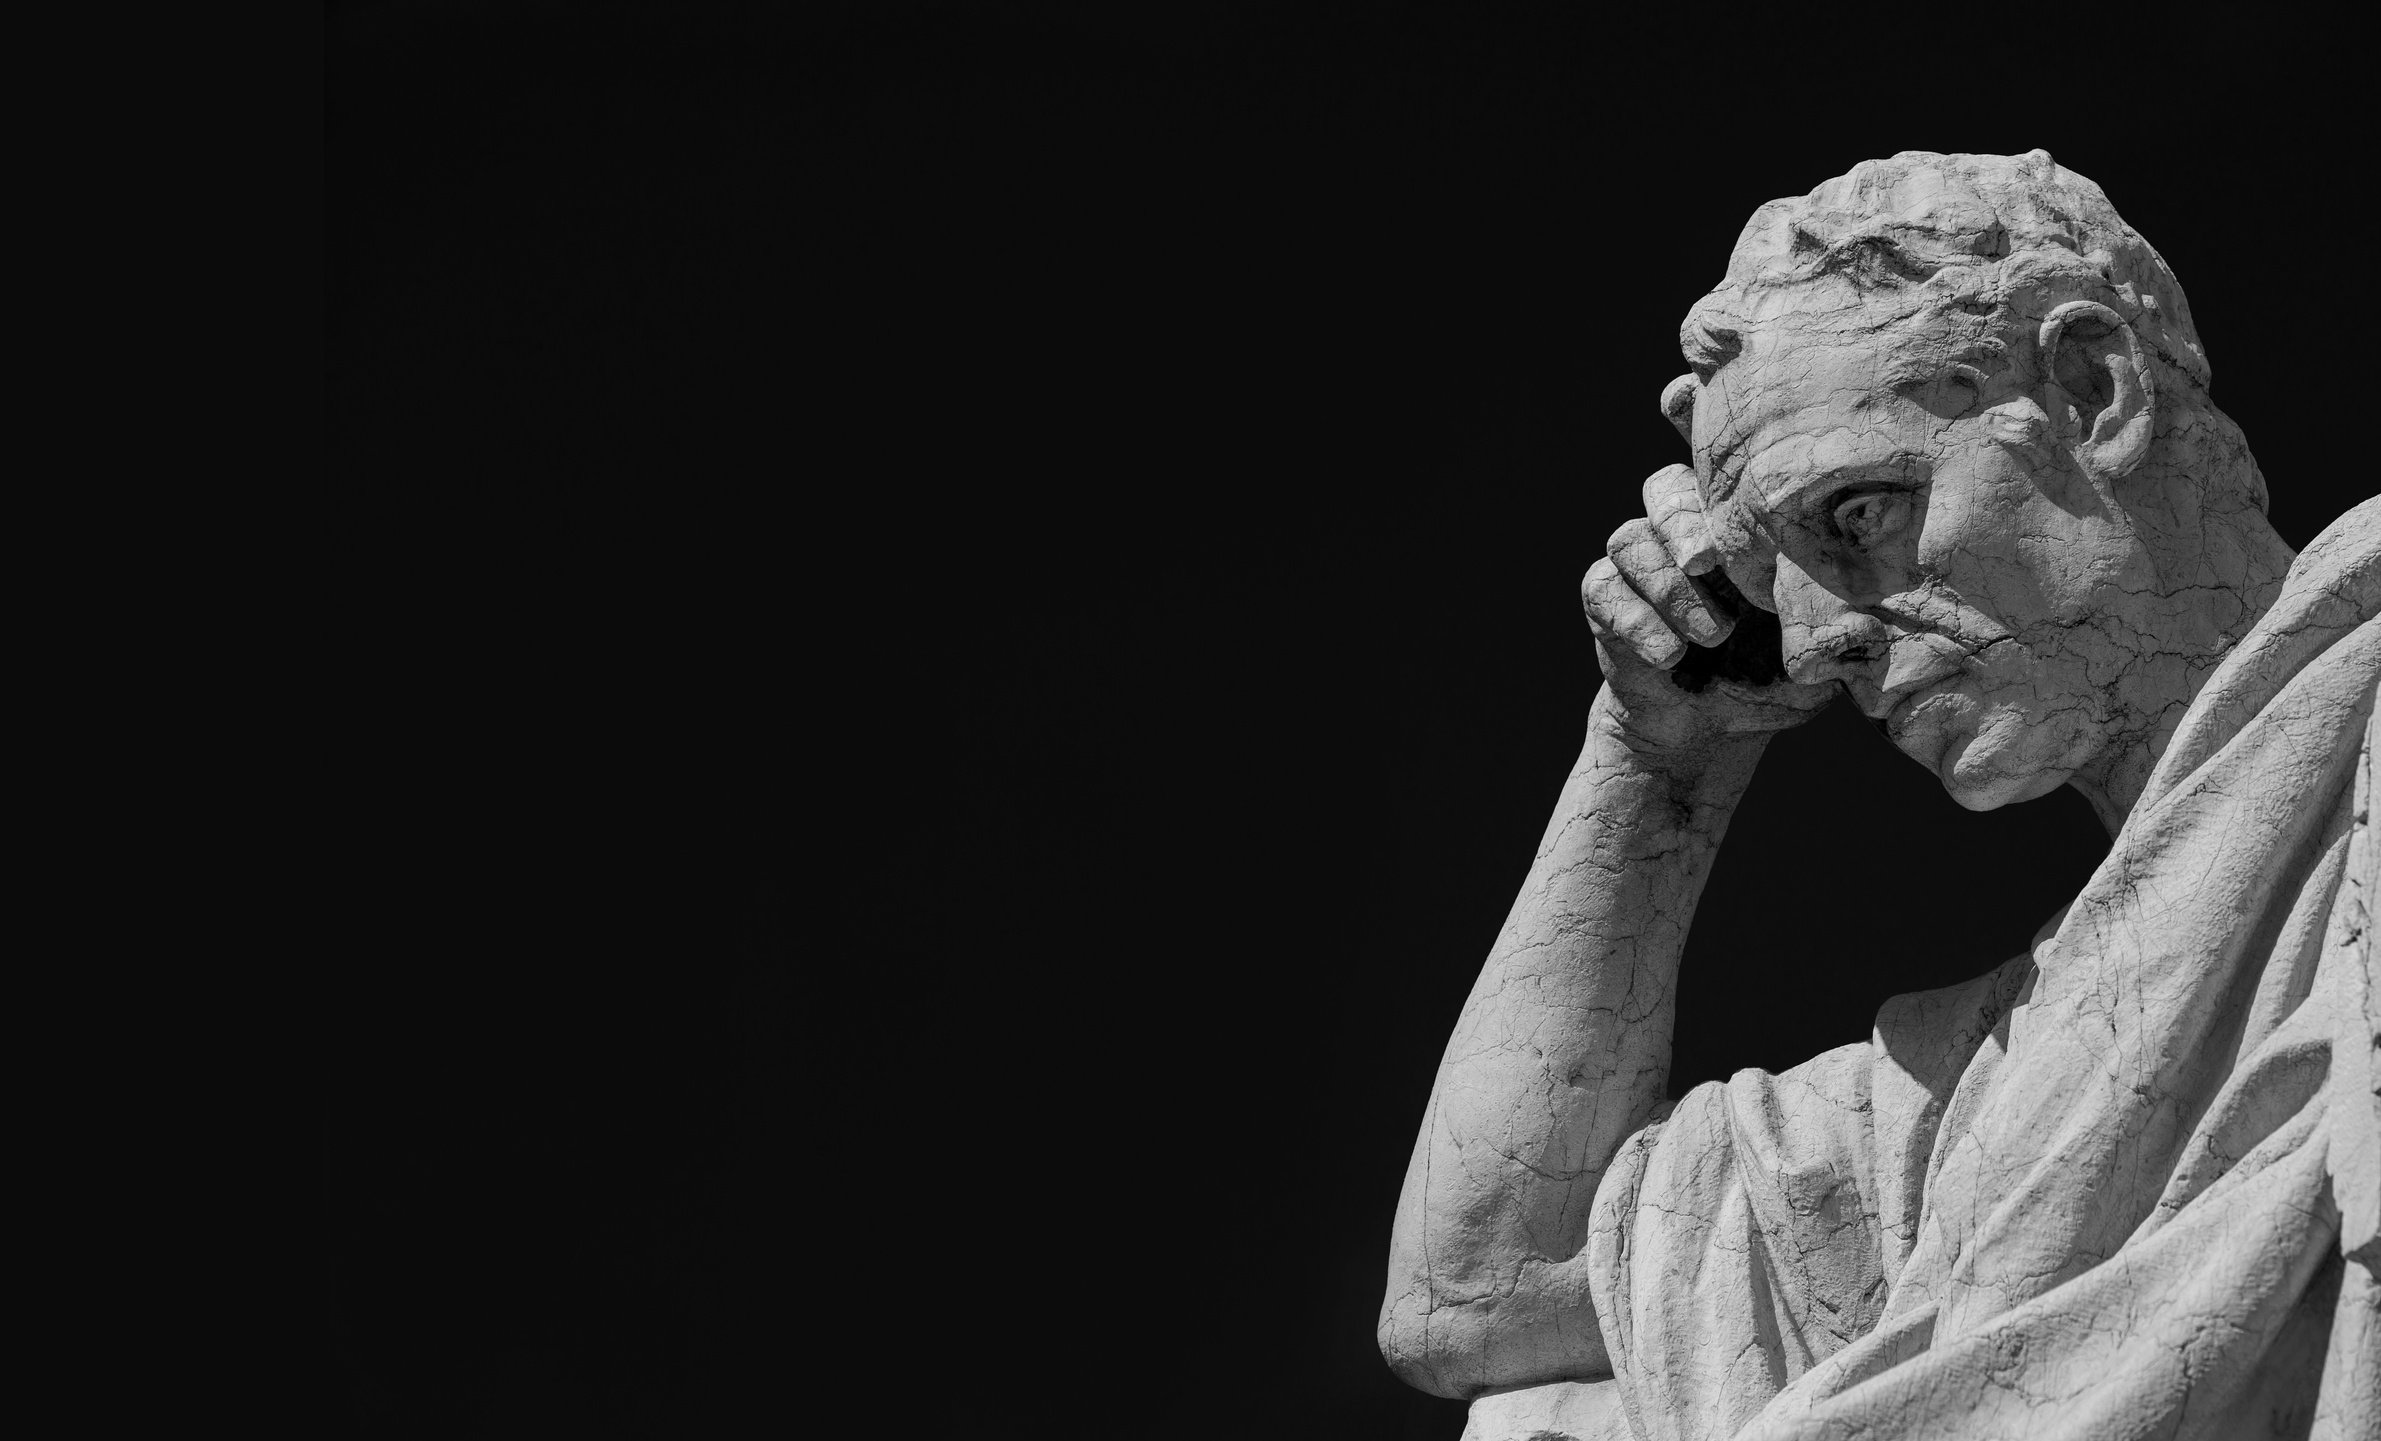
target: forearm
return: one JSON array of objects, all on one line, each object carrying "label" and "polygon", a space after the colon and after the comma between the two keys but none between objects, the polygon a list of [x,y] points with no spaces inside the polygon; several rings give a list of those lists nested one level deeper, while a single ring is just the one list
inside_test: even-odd
[{"label": "forearm", "polygon": [[1440,1394],[1469,1396],[1489,1387],[1604,1373],[1606,1360],[1577,1263],[1597,1182],[1622,1140],[1646,1121],[1666,1087],[1678,959],[1709,864],[1764,745],[1762,736],[1713,737],[1706,745],[1654,755],[1628,741],[1609,692],[1598,695],[1586,741],[1529,874],[1463,1012],[1447,1050],[1401,1196],[1380,1336],[1385,1353],[1409,1382]]}]

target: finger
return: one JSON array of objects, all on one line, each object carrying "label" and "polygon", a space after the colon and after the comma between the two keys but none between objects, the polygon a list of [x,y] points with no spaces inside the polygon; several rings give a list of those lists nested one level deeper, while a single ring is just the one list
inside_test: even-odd
[{"label": "finger", "polygon": [[1649,477],[1640,488],[1645,514],[1682,570],[1691,576],[1705,574],[1720,564],[1719,554],[1709,535],[1694,471],[1685,465],[1673,465]]},{"label": "finger", "polygon": [[1582,584],[1583,604],[1591,627],[1600,639],[1610,639],[1655,665],[1668,670],[1686,654],[1687,644],[1625,580],[1609,556],[1590,567]]},{"label": "finger", "polygon": [[1680,567],[1649,519],[1630,520],[1613,533],[1608,543],[1608,555],[1623,578],[1671,630],[1700,646],[1718,645],[1733,629],[1733,620],[1720,612],[1691,577]]}]

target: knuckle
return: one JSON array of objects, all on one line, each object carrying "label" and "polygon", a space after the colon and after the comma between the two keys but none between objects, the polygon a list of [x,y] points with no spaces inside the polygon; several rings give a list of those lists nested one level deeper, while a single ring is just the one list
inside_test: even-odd
[{"label": "knuckle", "polygon": [[1699,508],[1699,496],[1692,467],[1674,463],[1652,474],[1641,485],[1641,495],[1650,514],[1658,508]]},{"label": "knuckle", "polygon": [[1643,601],[1633,597],[1631,604],[1617,608],[1616,614],[1622,629],[1642,645],[1658,645],[1674,638],[1674,633],[1662,617]]},{"label": "knuckle", "polygon": [[1684,575],[1664,552],[1659,567],[1650,567],[1634,578],[1641,594],[1650,602],[1658,606],[1671,605],[1683,591],[1692,588]]},{"label": "knuckle", "polygon": [[1616,562],[1642,564],[1653,555],[1665,552],[1659,536],[1649,519],[1639,518],[1627,522],[1613,532],[1607,541],[1607,553]]},{"label": "knuckle", "polygon": [[1583,577],[1580,587],[1582,603],[1592,619],[1597,618],[1607,607],[1616,575],[1608,561],[1599,561],[1596,566],[1590,568]]},{"label": "knuckle", "polygon": [[1693,568],[1712,559],[1713,549],[1709,534],[1698,514],[1681,514],[1665,521],[1664,532],[1668,548],[1675,562],[1683,567]]}]

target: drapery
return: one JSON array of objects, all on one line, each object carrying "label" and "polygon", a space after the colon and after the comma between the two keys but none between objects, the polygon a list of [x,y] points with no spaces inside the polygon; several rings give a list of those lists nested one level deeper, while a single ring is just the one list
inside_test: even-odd
[{"label": "drapery", "polygon": [[[2370,823],[2381,637],[2381,498],[2344,515],[2297,559],[2277,603],[2203,687],[2094,878],[2025,954],[1973,983],[1888,1002],[1868,1044],[1843,1047],[1778,1076],[1749,1071],[1695,1091],[1625,1145],[1600,1187],[1588,1251],[1594,1299],[1632,1430],[1645,1441],[1881,1441],[1885,1438],[2372,1438],[2381,1432],[2381,1101],[2377,1101],[2375,948],[2368,923],[2381,865]],[[1957,915],[1956,877],[1927,877]]]}]

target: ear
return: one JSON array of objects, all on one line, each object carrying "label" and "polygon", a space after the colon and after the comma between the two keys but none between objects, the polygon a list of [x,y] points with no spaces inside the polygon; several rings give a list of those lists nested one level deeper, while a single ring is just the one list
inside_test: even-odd
[{"label": "ear", "polygon": [[2039,328],[2038,349],[2044,380],[2044,400],[2055,437],[2069,449],[2097,488],[2130,473],[2146,456],[2154,428],[2155,386],[2133,329],[2108,307],[2091,301],[2072,301],[2056,307]]}]

